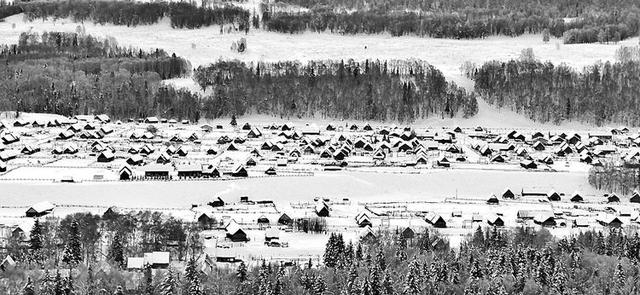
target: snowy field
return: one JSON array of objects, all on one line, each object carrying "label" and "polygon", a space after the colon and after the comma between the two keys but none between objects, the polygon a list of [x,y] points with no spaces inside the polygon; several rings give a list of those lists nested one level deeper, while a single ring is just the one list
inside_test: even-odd
[{"label": "snowy field", "polygon": [[427,173],[418,175],[350,172],[335,172],[317,173],[311,177],[284,177],[232,180],[228,181],[176,182],[153,181],[137,182],[94,183],[61,183],[1,182],[4,205],[26,206],[41,201],[50,201],[60,204],[70,204],[154,208],[170,207],[187,208],[192,204],[201,204],[213,200],[217,195],[228,201],[238,201],[239,197],[246,195],[254,199],[270,199],[280,203],[297,202],[312,202],[314,197],[325,197],[335,199],[349,198],[354,202],[415,200],[440,201],[447,197],[466,197],[486,199],[489,194],[500,194],[507,186],[518,193],[522,188],[547,192],[552,189],[569,194],[577,190],[586,195],[599,193],[588,184],[585,173],[573,172],[554,173],[548,172],[456,170],[434,170]]}]

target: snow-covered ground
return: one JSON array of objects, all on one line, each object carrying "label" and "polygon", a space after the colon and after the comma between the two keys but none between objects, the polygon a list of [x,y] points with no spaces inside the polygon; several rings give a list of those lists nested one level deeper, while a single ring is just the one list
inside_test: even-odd
[{"label": "snow-covered ground", "polygon": [[269,199],[279,202],[312,201],[314,197],[326,197],[334,199],[348,198],[356,202],[395,200],[400,201],[418,200],[439,201],[447,197],[463,196],[484,198],[490,194],[499,194],[507,187],[519,192],[522,188],[547,192],[552,189],[569,194],[578,189],[584,194],[594,194],[599,193],[588,184],[585,173],[568,172],[485,171],[479,170],[434,170],[421,174],[364,173],[360,172],[321,172],[309,177],[285,177],[246,179],[226,181],[178,182],[150,181],[140,182],[84,183],[1,182],[3,193],[2,204],[25,206],[46,200],[62,204],[71,204],[158,208],[159,207],[174,207],[185,208],[194,203],[199,204],[213,200],[217,196],[236,201],[242,196],[246,195],[254,199]]}]

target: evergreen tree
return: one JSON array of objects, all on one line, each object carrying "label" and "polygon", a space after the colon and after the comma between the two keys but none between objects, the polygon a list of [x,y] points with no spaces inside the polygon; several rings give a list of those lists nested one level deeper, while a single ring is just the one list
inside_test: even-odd
[{"label": "evergreen tree", "polygon": [[115,291],[114,294],[115,295],[124,295],[124,292],[122,287],[120,286],[118,286]]},{"label": "evergreen tree", "polygon": [[63,262],[67,263],[68,265],[73,266],[77,265],[78,263],[82,261],[82,252],[78,224],[75,219],[71,224],[69,230],[69,235],[68,240],[65,246],[63,257]]},{"label": "evergreen tree", "polygon": [[384,272],[383,280],[382,281],[382,290],[384,295],[390,295],[394,294],[393,281],[392,283],[391,275],[390,275],[388,270]]},{"label": "evergreen tree", "polygon": [[358,242],[355,253],[355,257],[354,257],[356,261],[358,261],[362,260],[363,256],[363,252],[362,245],[359,243]]},{"label": "evergreen tree", "polygon": [[421,277],[420,272],[418,261],[414,260],[409,264],[409,268],[405,280],[403,294],[411,295],[414,294],[421,294],[422,289],[420,285],[420,281]]},{"label": "evergreen tree", "polygon": [[371,295],[380,295],[382,294],[382,290],[380,282],[380,268],[378,264],[373,264],[373,265],[370,269],[369,277],[368,279],[371,292]]},{"label": "evergreen tree", "polygon": [[232,115],[230,125],[234,127],[238,126],[237,125],[236,116],[234,115],[236,114]]},{"label": "evergreen tree", "polygon": [[149,295],[153,295],[154,293],[153,279],[151,266],[149,265],[145,265],[144,269],[143,290],[144,294]]},{"label": "evergreen tree", "polygon": [[618,294],[623,294],[623,291],[626,283],[626,279],[625,272],[620,260],[619,259],[617,265],[616,263],[616,268],[614,272],[614,278],[613,289],[618,291],[620,293]]},{"label": "evergreen tree", "polygon": [[63,294],[68,295],[70,295],[75,294],[73,282],[72,272],[70,268],[69,270],[69,273],[67,277],[66,277],[64,281]]},{"label": "evergreen tree", "polygon": [[247,277],[247,269],[245,264],[244,261],[241,261],[239,266],[238,267],[237,272],[237,276],[239,280],[241,283],[245,281]]},{"label": "evergreen tree", "polygon": [[272,291],[271,295],[282,295],[284,292],[284,282],[283,282],[285,275],[284,270],[285,269],[281,267],[276,271],[276,275],[275,282],[273,285]]},{"label": "evergreen tree", "polygon": [[29,241],[29,245],[30,255],[32,259],[35,263],[40,264],[43,258],[42,251],[43,240],[42,233],[42,227],[39,221],[39,219],[35,219],[34,224],[30,233]]},{"label": "evergreen tree", "polygon": [[464,291],[464,295],[478,295],[482,294],[481,290],[480,289],[478,279],[473,277],[470,277],[465,287]]},{"label": "evergreen tree", "polygon": [[317,276],[313,284],[313,293],[316,295],[321,295],[325,293],[326,289],[326,285],[324,280],[321,276]]},{"label": "evergreen tree", "polygon": [[35,295],[35,293],[32,280],[31,281],[31,277],[29,277],[28,276],[27,281],[22,290],[22,295]]},{"label": "evergreen tree", "polygon": [[88,267],[87,272],[86,290],[87,291],[85,291],[87,295],[92,295],[96,293],[96,283],[94,278],[93,267],[91,263]]},{"label": "evergreen tree", "polygon": [[386,259],[383,251],[382,248],[380,248],[376,256],[377,263],[379,268],[381,271],[385,271],[387,266],[386,265]]},{"label": "evergreen tree", "polygon": [[369,279],[365,277],[362,281],[360,289],[359,295],[373,295],[372,287],[369,281]]},{"label": "evergreen tree", "polygon": [[177,283],[172,269],[169,269],[169,270],[163,279],[160,283],[158,287],[159,293],[161,295],[175,295],[177,291]]},{"label": "evergreen tree", "polygon": [[40,291],[39,289],[39,294],[44,295],[55,295],[55,289],[54,280],[51,276],[48,269],[45,269],[45,271],[41,280]]},{"label": "evergreen tree", "polygon": [[350,267],[347,279],[346,286],[347,294],[356,294],[358,274],[357,265],[354,261]]},{"label": "evergreen tree", "polygon": [[193,257],[188,260],[187,266],[185,270],[186,290],[183,294],[188,295],[203,295],[200,284],[200,279],[196,265],[196,261],[194,257]]},{"label": "evergreen tree", "polygon": [[113,238],[110,246],[108,252],[108,258],[119,268],[124,267],[124,251],[122,241],[122,237],[120,231],[116,231]]},{"label": "evergreen tree", "polygon": [[62,278],[60,273],[58,269],[56,272],[56,275],[53,282],[53,286],[54,294],[57,295],[63,295],[64,293],[65,282],[64,281]]}]

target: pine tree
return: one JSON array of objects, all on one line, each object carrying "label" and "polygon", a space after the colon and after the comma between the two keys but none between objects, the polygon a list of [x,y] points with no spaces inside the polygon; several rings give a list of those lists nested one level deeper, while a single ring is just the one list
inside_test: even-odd
[{"label": "pine tree", "polygon": [[380,248],[376,256],[378,266],[382,272],[386,270],[386,259],[383,251],[382,248]]},{"label": "pine tree", "polygon": [[313,284],[313,293],[317,295],[323,295],[326,290],[326,285],[324,280],[321,276],[317,276]]},{"label": "pine tree", "polygon": [[479,279],[483,277],[482,269],[481,268],[477,259],[474,259],[472,263],[471,264],[470,275],[472,278]]},{"label": "pine tree", "polygon": [[359,242],[358,244],[355,252],[355,257],[354,257],[356,261],[358,261],[362,260],[363,256],[363,251],[362,246]]},{"label": "pine tree", "polygon": [[41,282],[39,293],[42,295],[55,295],[55,291],[54,280],[51,276],[48,269],[46,269],[43,275]]},{"label": "pine tree", "polygon": [[234,127],[238,126],[237,125],[236,116],[234,115],[236,114],[232,115],[230,125]]},{"label": "pine tree", "polygon": [[617,289],[619,291],[619,295],[624,293],[622,292],[624,288],[626,283],[626,279],[625,272],[620,260],[619,260],[616,266],[616,268],[614,272],[614,279],[613,290]]},{"label": "pine tree", "polygon": [[63,280],[59,271],[58,269],[53,283],[54,290],[54,294],[57,295],[63,295],[64,293],[64,288],[65,284]]},{"label": "pine tree", "polygon": [[108,258],[119,268],[125,267],[124,266],[124,252],[121,233],[117,230],[113,238],[110,246],[108,252]]},{"label": "pine tree", "polygon": [[151,295],[155,294],[154,293],[153,279],[151,266],[150,265],[146,265],[144,269],[144,284],[143,286],[144,294]]},{"label": "pine tree", "polygon": [[332,268],[336,266],[337,261],[336,260],[337,256],[337,252],[335,247],[336,241],[336,235],[333,233],[331,233],[326,245],[324,254],[323,259],[325,266]]},{"label": "pine tree", "polygon": [[64,250],[63,258],[63,262],[67,263],[68,265],[73,266],[77,265],[78,263],[82,261],[82,252],[80,239],[78,225],[77,221],[74,220],[70,225],[69,234],[68,240]]},{"label": "pine tree", "polygon": [[88,266],[87,273],[86,290],[86,294],[91,295],[93,295],[96,291],[96,284],[94,278],[93,270],[93,266],[91,264]]},{"label": "pine tree", "polygon": [[378,265],[379,264],[373,264],[373,267],[371,267],[369,275],[369,279],[368,279],[372,295],[381,295],[382,293],[381,287],[380,284],[380,269]]},{"label": "pine tree", "polygon": [[393,282],[392,281],[391,276],[387,269],[384,273],[382,284],[382,290],[384,295],[390,295],[394,294]]},{"label": "pine tree", "polygon": [[356,292],[357,287],[356,285],[358,277],[357,264],[353,262],[350,267],[349,273],[347,279],[346,285],[347,293],[350,294],[355,294]]},{"label": "pine tree", "polygon": [[28,276],[27,281],[22,290],[22,295],[35,295],[34,286],[33,288],[33,283],[30,277],[29,278]]},{"label": "pine tree", "polygon": [[187,266],[185,270],[186,290],[185,295],[203,295],[201,288],[199,275],[196,266],[196,261],[193,257],[188,260]]},{"label": "pine tree", "polygon": [[118,286],[115,291],[114,294],[115,295],[124,295],[124,292],[122,287],[120,286]]},{"label": "pine tree", "polygon": [[240,282],[244,282],[246,280],[247,276],[247,269],[245,264],[244,261],[241,261],[237,271],[237,276],[240,281]]},{"label": "pine tree", "polygon": [[168,272],[160,283],[158,287],[159,293],[161,295],[172,295],[176,294],[177,290],[176,288],[177,284],[172,268],[171,270],[170,268]]},{"label": "pine tree", "polygon": [[272,291],[271,295],[282,295],[284,292],[284,284],[283,282],[285,274],[284,272],[284,268],[280,267],[276,272],[276,275],[275,282],[272,288],[271,287]]},{"label": "pine tree", "polygon": [[42,231],[42,227],[38,219],[36,219],[32,228],[30,235],[29,245],[30,255],[33,261],[39,265],[42,261],[42,246],[43,242]]},{"label": "pine tree", "polygon": [[415,259],[409,264],[409,268],[405,280],[403,294],[409,294],[407,295],[416,294],[421,294],[420,279],[420,272],[418,263]]},{"label": "pine tree", "polygon": [[479,287],[478,279],[473,277],[470,277],[465,287],[464,291],[464,295],[478,295],[482,294]]},{"label": "pine tree", "polygon": [[68,276],[65,278],[64,283],[64,290],[63,294],[68,295],[75,294],[74,289],[72,273],[71,269],[70,268]]},{"label": "pine tree", "polygon": [[365,277],[362,281],[360,288],[360,290],[359,295],[373,295],[372,287],[370,283],[368,278]]},{"label": "pine tree", "polygon": [[[490,281],[489,287],[486,293],[486,295],[507,295],[507,292],[501,279],[497,276],[494,276]],[[562,293],[557,293],[560,294]]]}]

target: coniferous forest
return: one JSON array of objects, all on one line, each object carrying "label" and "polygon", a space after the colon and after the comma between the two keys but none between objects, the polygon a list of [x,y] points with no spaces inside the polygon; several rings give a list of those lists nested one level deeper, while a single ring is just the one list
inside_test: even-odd
[{"label": "coniferous forest", "polygon": [[[88,35],[73,33],[48,32],[42,34],[22,33],[17,44],[0,47],[1,74],[0,78],[0,109],[30,112],[50,112],[69,116],[91,112],[108,113],[120,118],[151,115],[160,110],[166,110],[170,115],[183,116],[181,108],[176,110],[173,106],[182,104],[178,100],[186,96],[194,96],[161,86],[161,80],[185,76],[191,71],[189,63],[183,59],[160,50],[146,52],[138,49],[118,47],[114,39],[100,40]],[[170,92],[175,95],[169,103],[164,99],[163,92]]]},{"label": "coniferous forest", "polygon": [[488,102],[498,107],[505,107],[523,114],[536,121],[558,123],[567,120],[572,120],[591,124],[602,125],[608,123],[621,123],[635,126],[640,125],[640,119],[637,115],[640,110],[640,104],[637,99],[640,88],[640,61],[630,60],[614,62],[597,63],[578,71],[566,65],[555,65],[549,62],[543,62],[533,59],[519,59],[506,62],[496,61],[487,62],[478,68],[470,75],[475,82],[475,91]]},{"label": "coniferous forest", "polygon": [[344,34],[373,33],[387,32],[394,36],[413,35],[441,38],[482,38],[494,35],[516,36],[529,33],[541,33],[546,30],[555,37],[562,37],[565,43],[615,42],[637,35],[639,31],[640,4],[634,0],[589,1],[563,0],[558,1],[496,0],[491,1],[479,0],[436,1],[432,0],[413,2],[394,0],[362,1],[322,0],[287,0],[286,3],[310,8],[303,12],[287,12],[268,7],[263,18],[265,28],[275,31],[289,33],[296,33],[308,30],[319,32],[327,31]]},{"label": "coniferous forest", "polygon": [[[112,213],[101,216],[78,212],[62,219],[48,218],[36,221],[25,244],[18,235],[10,237],[6,249],[8,254],[19,259],[23,263],[3,274],[9,279],[0,287],[7,294],[160,294],[164,295],[239,294],[305,294],[314,295],[337,294],[492,294],[633,294],[640,286],[637,265],[640,255],[640,236],[617,229],[601,232],[589,231],[556,240],[546,229],[534,230],[521,227],[509,230],[492,227],[478,227],[474,234],[466,237],[458,250],[453,250],[441,235],[431,230],[418,231],[409,239],[396,230],[377,232],[377,238],[346,242],[340,234],[330,234],[322,259],[299,262],[289,266],[266,262],[250,266],[243,262],[212,270],[208,266],[199,237],[203,228],[156,212],[145,211],[125,214]],[[169,268],[152,271],[149,266],[137,271],[125,270],[126,257],[137,257],[148,251],[170,251],[173,262]]]},{"label": "coniferous forest", "polygon": [[430,65],[419,62],[366,60],[362,62],[348,61],[313,61],[306,64],[291,62],[247,64],[235,61],[221,61],[195,70],[194,79],[204,89],[211,90],[212,95],[204,100],[204,115],[208,117],[216,117],[234,114],[256,113],[276,115],[282,117],[307,117],[338,118],[368,120],[395,120],[403,122],[409,122],[430,117],[451,117],[457,115],[468,117],[477,113],[477,102],[475,97],[451,82],[447,82],[441,72]]},{"label": "coniferous forest", "polygon": [[132,26],[147,25],[158,23],[164,16],[169,17],[172,28],[186,28],[191,29],[214,25],[231,24],[237,24],[239,30],[244,31],[249,29],[250,19],[250,12],[234,6],[212,7],[200,7],[184,2],[153,2],[149,3],[122,1],[73,1],[33,2],[24,2],[19,4],[0,7],[0,18],[19,13],[25,13],[25,17],[30,20],[54,18],[52,19],[70,18],[75,22],[82,22],[89,21],[99,24],[108,24]]}]

